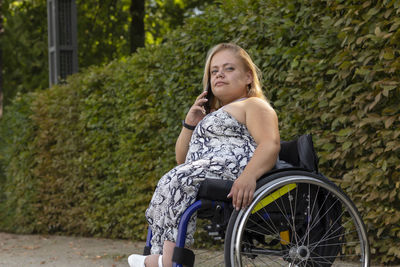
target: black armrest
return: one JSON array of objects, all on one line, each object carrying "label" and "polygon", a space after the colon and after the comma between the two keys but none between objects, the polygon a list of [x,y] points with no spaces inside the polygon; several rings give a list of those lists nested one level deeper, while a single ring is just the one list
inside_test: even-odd
[{"label": "black armrest", "polygon": [[226,197],[229,193],[233,184],[233,181],[228,180],[212,179],[205,179],[201,184],[198,194],[198,198],[202,198],[211,200],[220,201],[232,201]]}]

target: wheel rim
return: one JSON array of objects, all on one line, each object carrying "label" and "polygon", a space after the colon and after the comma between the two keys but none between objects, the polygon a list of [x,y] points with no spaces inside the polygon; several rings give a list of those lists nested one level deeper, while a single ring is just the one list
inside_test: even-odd
[{"label": "wheel rim", "polygon": [[[240,211],[237,218],[236,224],[231,243],[231,262],[235,262],[235,266],[336,266],[369,266],[369,248],[365,229],[362,221],[354,205],[337,187],[312,177],[294,175],[277,179],[263,186],[256,191],[254,200],[248,209]],[[341,205],[340,216],[336,219],[331,219],[331,227],[326,221],[326,213],[334,210],[324,209],[324,198],[320,199],[323,194],[326,200],[331,198]],[[278,225],[273,216],[271,205],[278,206],[277,213],[281,213],[285,226]],[[318,227],[321,228],[322,222],[332,228],[323,233],[318,233]],[[304,194],[304,187],[306,192],[306,200],[300,199],[308,204],[300,203],[299,194]],[[282,230],[288,226],[289,235],[282,234]],[[332,226],[337,226],[339,221],[343,227],[338,230]],[[272,245],[273,240],[279,240],[279,244]],[[260,244],[260,242],[271,242],[270,244]],[[298,214],[305,212],[304,218]],[[339,246],[339,250],[335,256],[335,251]],[[270,217],[264,217],[268,212]],[[261,227],[257,234],[257,227]],[[284,188],[282,192],[278,190]]]}]

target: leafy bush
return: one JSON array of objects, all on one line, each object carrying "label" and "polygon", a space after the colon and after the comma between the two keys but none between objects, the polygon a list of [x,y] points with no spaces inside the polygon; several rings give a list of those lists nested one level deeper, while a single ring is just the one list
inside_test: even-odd
[{"label": "leafy bush", "polygon": [[35,159],[36,151],[32,148],[32,143],[35,136],[35,127],[29,117],[32,113],[31,107],[32,101],[31,95],[24,95],[22,96],[17,96],[12,105],[8,107],[1,121],[0,134],[0,165],[4,172],[0,175],[0,225],[1,229],[12,230],[17,232],[28,233],[35,232],[35,215],[39,207],[37,204],[40,196],[37,190],[37,181],[34,175],[31,171],[36,163]]},{"label": "leafy bush", "polygon": [[146,226],[144,213],[158,179],[174,165],[174,144],[180,129],[180,121],[200,91],[204,60],[208,49],[218,42],[233,41],[246,48],[263,71],[264,76],[263,85],[279,116],[282,139],[290,139],[305,132],[312,133],[320,159],[322,172],[331,177],[350,195],[364,217],[372,247],[372,258],[386,264],[400,262],[400,249],[396,245],[400,239],[398,222],[400,218],[399,139],[399,74],[400,3],[393,1],[386,1],[354,3],[348,0],[330,1],[261,0],[228,1],[208,9],[205,14],[189,19],[184,27],[171,33],[163,44],[142,49],[127,59],[117,60],[104,67],[93,67],[69,78],[67,84],[29,95],[24,95],[9,108],[1,122],[2,150],[7,149],[7,156],[1,158],[6,178],[1,178],[2,194],[0,225],[2,229],[23,232],[62,232],[72,234],[144,239]]}]

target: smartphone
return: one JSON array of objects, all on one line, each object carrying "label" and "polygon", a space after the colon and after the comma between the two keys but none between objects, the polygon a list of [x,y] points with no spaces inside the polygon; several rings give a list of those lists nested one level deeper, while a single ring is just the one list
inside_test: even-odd
[{"label": "smartphone", "polygon": [[205,108],[207,114],[210,113],[211,106],[214,96],[212,92],[210,79],[207,84],[207,89],[206,87],[207,92],[207,96],[206,97],[208,101],[204,104],[204,108]]}]

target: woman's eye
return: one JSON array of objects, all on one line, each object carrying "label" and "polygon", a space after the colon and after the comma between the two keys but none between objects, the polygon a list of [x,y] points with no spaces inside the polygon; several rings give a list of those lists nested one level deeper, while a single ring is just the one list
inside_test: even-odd
[{"label": "woman's eye", "polygon": [[212,70],[211,73],[212,74],[214,75],[218,72],[216,70]]},{"label": "woman's eye", "polygon": [[235,69],[232,67],[227,67],[226,70],[229,71],[233,71]]}]

